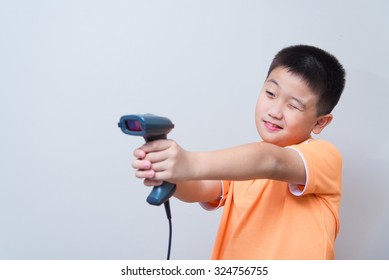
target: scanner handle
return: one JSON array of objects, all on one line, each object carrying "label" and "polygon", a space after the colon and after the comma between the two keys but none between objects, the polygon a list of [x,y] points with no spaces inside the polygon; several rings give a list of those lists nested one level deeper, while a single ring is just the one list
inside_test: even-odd
[{"label": "scanner handle", "polygon": [[[157,186],[154,186],[153,189],[147,198],[147,202],[152,205],[159,206],[169,200],[169,199],[174,193],[176,189],[176,184],[174,184],[164,181],[161,185]],[[167,139],[167,135],[159,135],[155,136],[145,137],[145,141],[147,142],[162,139]]]},{"label": "scanner handle", "polygon": [[159,206],[167,201],[174,193],[176,189],[176,185],[168,182],[163,182],[163,184],[159,186],[154,186],[153,189],[147,198],[147,202],[152,205]]}]

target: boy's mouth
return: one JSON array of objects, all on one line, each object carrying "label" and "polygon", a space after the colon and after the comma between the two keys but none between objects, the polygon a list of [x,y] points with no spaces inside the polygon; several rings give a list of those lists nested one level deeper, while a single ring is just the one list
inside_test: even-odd
[{"label": "boy's mouth", "polygon": [[278,131],[282,129],[284,129],[278,125],[271,122],[265,121],[264,122],[265,127],[271,131]]}]

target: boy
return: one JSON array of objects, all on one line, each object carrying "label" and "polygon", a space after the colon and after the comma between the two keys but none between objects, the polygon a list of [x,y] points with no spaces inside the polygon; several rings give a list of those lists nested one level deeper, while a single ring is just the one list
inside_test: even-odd
[{"label": "boy", "polygon": [[334,242],[339,230],[339,209],[341,194],[341,173],[342,163],[341,156],[335,147],[327,141],[313,139],[310,133],[319,134],[333,119],[331,112],[338,102],[345,85],[345,72],[342,66],[334,56],[318,48],[304,45],[298,45],[283,49],[274,58],[256,104],[255,119],[257,129],[262,141],[223,150],[207,152],[190,152],[185,150],[172,140],[161,140],[147,143],[134,151],[135,159],[132,164],[138,178],[143,178],[146,186],[160,185],[164,180],[177,184],[176,198],[188,202],[200,202],[205,209],[224,208],[211,259],[334,259]]}]

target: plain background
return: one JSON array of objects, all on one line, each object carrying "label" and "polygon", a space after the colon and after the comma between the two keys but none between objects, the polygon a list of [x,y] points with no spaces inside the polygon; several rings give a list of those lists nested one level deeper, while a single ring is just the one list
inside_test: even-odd
[{"label": "plain background", "polygon": [[[318,137],[333,141],[344,156],[343,189],[340,233],[336,242],[337,259],[389,259],[389,187],[388,174],[389,160],[387,111],[389,103],[389,32],[389,2],[385,0],[365,1],[246,1],[177,1],[82,0],[52,1],[2,0],[0,4],[0,259],[165,259],[167,250],[168,224],[163,207],[149,206],[145,200],[150,190],[135,178],[131,165],[132,151],[143,143],[143,139],[124,135],[116,125],[122,115],[136,113],[152,113],[170,118],[177,125],[169,135],[186,149],[196,151],[219,149],[258,140],[254,122],[254,109],[257,97],[272,58],[281,48],[295,44],[312,44],[327,50],[337,56],[347,70],[347,85],[340,103],[334,111],[334,122]],[[172,259],[209,259],[221,211],[206,212],[197,204],[188,204],[172,199],[173,228]]]}]

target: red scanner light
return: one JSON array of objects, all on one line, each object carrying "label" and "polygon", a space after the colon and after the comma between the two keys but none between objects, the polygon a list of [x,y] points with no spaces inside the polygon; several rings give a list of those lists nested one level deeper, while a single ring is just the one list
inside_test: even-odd
[{"label": "red scanner light", "polygon": [[138,131],[138,132],[142,131],[142,126],[140,121],[138,120],[128,120],[126,123],[127,127],[129,131]]}]

